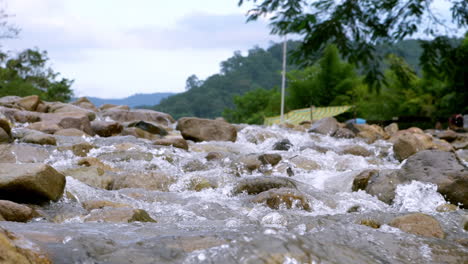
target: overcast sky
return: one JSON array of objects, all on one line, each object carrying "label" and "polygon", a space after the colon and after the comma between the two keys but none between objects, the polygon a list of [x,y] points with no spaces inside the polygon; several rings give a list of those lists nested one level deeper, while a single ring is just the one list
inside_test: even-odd
[{"label": "overcast sky", "polygon": [[22,29],[18,39],[3,41],[3,49],[18,50],[35,47],[48,52],[54,70],[61,72],[63,77],[75,80],[73,87],[76,96],[94,96],[106,98],[121,98],[137,93],[172,92],[184,92],[186,78],[193,73],[203,79],[219,71],[220,62],[230,57],[237,50],[246,51],[256,45],[267,47],[273,41],[278,41],[277,37],[269,35],[269,29],[265,21],[245,23],[246,6],[241,8],[237,6],[237,0],[38,0],[0,0],[6,12],[15,16],[9,20]]}]

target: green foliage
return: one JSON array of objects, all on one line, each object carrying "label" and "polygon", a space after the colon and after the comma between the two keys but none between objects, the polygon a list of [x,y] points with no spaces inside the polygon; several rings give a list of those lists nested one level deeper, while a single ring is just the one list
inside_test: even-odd
[{"label": "green foliage", "polygon": [[[376,45],[400,41],[418,32],[424,32],[429,35],[433,36],[437,35],[437,28],[444,19],[437,13],[432,11],[432,0],[346,0],[342,1],[328,0],[249,0],[255,4],[248,14],[248,21],[256,20],[269,14],[273,33],[282,35],[287,34],[295,34],[303,37],[303,41],[295,54],[295,58],[298,62],[309,65],[314,63],[313,57],[316,52],[325,48],[328,44],[333,43],[337,45],[342,55],[350,62],[364,67],[366,74],[365,81],[373,88],[381,88],[383,77],[381,64],[382,60],[376,49]],[[468,26],[468,2],[464,0],[451,0],[452,21],[460,28]],[[239,6],[248,1],[240,0]]]},{"label": "green foliage", "polygon": [[38,95],[44,100],[53,101],[69,101],[73,93],[70,87],[74,82],[65,78],[57,80],[59,75],[46,65],[49,59],[46,52],[34,49],[28,49],[12,57],[3,53],[0,57],[0,96],[15,95],[19,96]]},{"label": "green foliage", "polygon": [[235,96],[234,99],[235,109],[225,109],[223,112],[223,117],[227,119],[228,121],[236,123],[263,124],[264,118],[267,117],[277,115],[280,110],[280,100],[281,96],[279,92],[272,90],[266,90],[261,88],[257,88],[244,94],[243,96]]}]

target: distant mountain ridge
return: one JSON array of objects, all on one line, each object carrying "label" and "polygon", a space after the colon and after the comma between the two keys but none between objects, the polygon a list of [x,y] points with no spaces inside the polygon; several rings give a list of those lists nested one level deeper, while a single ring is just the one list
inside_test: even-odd
[{"label": "distant mountain ridge", "polygon": [[98,107],[104,104],[127,105],[132,108],[143,106],[147,106],[159,104],[161,100],[176,94],[177,93],[160,93],[142,94],[138,93],[125,98],[115,99],[109,99],[94,97],[87,97],[92,103]]}]

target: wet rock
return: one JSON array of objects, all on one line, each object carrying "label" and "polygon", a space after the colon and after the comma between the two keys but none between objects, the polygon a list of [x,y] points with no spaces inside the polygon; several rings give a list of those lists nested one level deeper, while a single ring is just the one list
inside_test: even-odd
[{"label": "wet rock", "polygon": [[13,140],[11,136],[9,135],[8,134],[4,129],[0,127],[0,144],[5,143],[9,143]]},{"label": "wet rock", "polygon": [[246,155],[239,158],[239,160],[234,163],[236,164],[241,163],[246,170],[253,171],[259,169],[262,164],[257,155],[253,154],[249,154],[251,155]]},{"label": "wet rock", "polygon": [[458,158],[463,162],[468,163],[468,150],[465,150],[461,149],[463,150],[458,150],[455,152]]},{"label": "wet rock", "polygon": [[441,139],[445,140],[449,142],[452,142],[456,140],[458,136],[458,135],[455,131],[451,130],[444,130],[444,131],[437,133],[436,136]]},{"label": "wet rock", "polygon": [[87,142],[82,142],[84,143],[80,143],[69,146],[63,146],[58,148],[58,150],[62,151],[66,151],[68,150],[72,151],[74,155],[81,157],[86,157],[90,150],[96,147]]},{"label": "wet rock", "polygon": [[308,132],[312,132],[321,134],[326,135],[332,135],[337,131],[339,127],[338,122],[335,118],[331,117],[327,117],[327,118],[320,119],[319,121],[314,122]]},{"label": "wet rock", "polygon": [[421,236],[427,237],[444,238],[445,234],[439,222],[433,217],[425,214],[419,213],[410,214],[394,218],[389,224],[390,226],[398,228],[403,231],[409,233]]},{"label": "wet rock", "polygon": [[402,161],[406,159],[412,155],[420,151],[425,149],[423,143],[419,141],[417,137],[412,134],[408,133],[404,133],[399,135],[398,135],[393,139],[394,143],[393,149],[396,157],[399,161]]},{"label": "wet rock", "polygon": [[391,123],[391,124],[385,127],[384,128],[385,133],[387,133],[390,137],[395,134],[399,131],[399,128],[397,123]]},{"label": "wet rock", "polygon": [[201,171],[205,170],[209,167],[206,164],[197,159],[193,159],[186,162],[186,163],[182,165],[182,169],[184,172],[188,172]]},{"label": "wet rock", "polygon": [[452,142],[451,143],[454,148],[458,150],[459,149],[468,149],[468,133],[463,133],[465,134],[458,134],[458,136],[456,140]]},{"label": "wet rock", "polygon": [[0,114],[0,129],[2,129],[10,138],[11,136],[11,129],[12,125],[7,117],[1,113]]},{"label": "wet rock", "polygon": [[81,108],[93,111],[93,112],[97,112],[98,110],[96,106],[88,99],[85,97],[80,97],[82,98],[78,98],[75,102],[72,102],[72,104]]},{"label": "wet rock", "polygon": [[157,139],[153,142],[153,144],[158,145],[168,146],[172,146],[178,148],[186,150],[190,149],[186,140],[182,138],[178,138],[172,137],[171,138],[167,138]]},{"label": "wet rock", "polygon": [[33,112],[29,111],[23,111],[16,109],[8,108],[0,106],[0,113],[4,115],[5,117],[11,121],[12,121],[20,123],[28,123],[40,121],[40,113]]},{"label": "wet rock", "polygon": [[[61,115],[69,115],[74,114],[72,115],[78,116],[83,115],[87,117],[89,121],[93,121],[96,117],[96,113],[92,111],[67,103],[54,102],[49,104],[49,113],[53,113]],[[67,128],[69,127],[65,127],[63,128]],[[41,117],[43,116],[42,114]]]},{"label": "wet rock", "polygon": [[52,264],[52,262],[46,253],[42,252],[36,244],[4,229],[0,227],[0,259],[1,263],[6,264]]},{"label": "wet rock", "polygon": [[115,121],[123,123],[124,122],[142,121],[153,122],[166,126],[169,126],[176,121],[168,114],[151,110],[142,109],[126,110],[117,108],[119,107],[115,107],[102,111],[102,117],[108,117]]},{"label": "wet rock", "polygon": [[281,155],[277,154],[263,154],[259,156],[258,155],[258,160],[264,165],[270,164],[268,165],[274,166],[278,164],[281,160],[282,159]]},{"label": "wet rock", "polygon": [[372,219],[363,219],[358,222],[360,223],[358,224],[363,225],[376,229],[380,228],[381,224],[377,221]]},{"label": "wet rock", "polygon": [[433,138],[432,141],[432,145],[431,149],[441,150],[442,151],[450,152],[454,151],[454,147],[449,143],[447,141],[435,138]]},{"label": "wet rock", "polygon": [[463,218],[463,222],[462,226],[463,224],[463,229],[466,231],[468,231],[468,215],[465,215]]},{"label": "wet rock", "polygon": [[168,133],[166,129],[159,125],[151,123],[152,122],[147,122],[140,120],[141,121],[136,121],[129,124],[128,123],[128,127],[136,127],[141,129],[152,134],[161,135],[159,136],[164,136],[168,135]]},{"label": "wet rock", "polygon": [[91,122],[91,127],[94,133],[102,137],[108,137],[112,136],[117,135],[122,132],[123,128],[123,126],[119,123],[117,122],[99,121],[96,120]]},{"label": "wet rock", "polygon": [[165,191],[169,191],[169,187],[176,181],[173,177],[163,172],[159,171],[152,171],[154,172],[140,173],[132,173],[122,174],[117,177],[111,189],[116,190],[126,188],[141,188],[149,190]]},{"label": "wet rock", "polygon": [[106,207],[117,208],[130,208],[131,206],[127,204],[112,202],[113,201],[99,200],[87,200],[89,201],[84,201],[82,204],[83,208],[89,211],[91,211],[97,209],[102,209]]},{"label": "wet rock", "polygon": [[49,156],[48,151],[42,148],[37,147],[24,144],[11,144],[7,145],[0,145],[0,163],[37,163],[44,162]]},{"label": "wet rock", "polygon": [[346,138],[348,139],[353,138],[357,135],[354,132],[347,128],[345,128],[339,127],[333,135],[333,137],[338,138]]},{"label": "wet rock", "polygon": [[56,140],[54,136],[37,131],[30,131],[25,134],[25,135],[21,140],[22,142],[34,144],[45,145],[55,145],[57,144]]},{"label": "wet rock", "polygon": [[36,130],[45,133],[49,134],[53,134],[58,131],[62,129],[57,123],[53,122],[44,122],[40,121],[42,122],[36,122],[29,125],[28,126],[29,129]]},{"label": "wet rock", "polygon": [[83,220],[86,222],[102,222],[119,223],[142,222],[152,222],[156,223],[156,220],[150,217],[148,213],[144,210],[140,209],[124,208],[102,208],[104,209],[95,210],[91,211],[90,215]]},{"label": "wet rock", "polygon": [[212,189],[217,188],[217,185],[209,180],[209,179],[202,177],[193,177],[195,178],[191,178],[189,184],[188,188],[189,190],[193,190],[199,192],[205,189]]},{"label": "wet rock", "polygon": [[271,189],[287,188],[296,189],[296,185],[295,181],[285,177],[271,177],[263,176],[261,177],[251,177],[240,180],[237,184],[233,191],[234,194],[238,194],[244,192],[250,194],[258,194],[262,192],[267,191]]},{"label": "wet rock", "polygon": [[277,139],[281,138],[281,135],[268,131],[260,131],[255,129],[251,129],[250,127],[246,129],[248,131],[245,135],[247,141],[256,144],[260,144],[271,138]]},{"label": "wet rock", "polygon": [[438,185],[438,192],[445,196],[446,200],[453,204],[457,204],[462,203],[461,208],[468,208],[468,179],[468,169],[459,161],[454,153],[435,150],[424,150],[410,157],[402,167],[400,173],[400,177],[403,181],[408,182],[415,180],[423,182],[429,182]]},{"label": "wet rock", "polygon": [[36,111],[37,107],[41,101],[38,95],[32,95],[19,99],[17,102],[18,105],[23,109],[29,111]]},{"label": "wet rock", "polygon": [[219,160],[225,157],[225,155],[221,152],[209,152],[205,157],[206,160],[210,161],[215,160]]},{"label": "wet rock", "polygon": [[348,154],[357,156],[368,157],[372,155],[372,152],[361,146],[357,145],[354,145],[350,146],[344,146],[341,152],[343,154]]},{"label": "wet rock", "polygon": [[71,136],[80,137],[89,136],[89,135],[82,131],[78,129],[74,128],[69,128],[65,129],[60,129],[54,132],[54,135],[61,136]]},{"label": "wet rock", "polygon": [[158,136],[145,131],[139,128],[135,127],[130,127],[132,128],[124,128],[122,132],[121,131],[121,135],[125,136],[128,135],[133,136],[137,138],[141,138],[150,140],[154,140],[158,138]]},{"label": "wet rock", "polygon": [[207,141],[230,141],[235,142],[237,138],[237,132],[236,128],[232,125],[223,121],[197,118],[185,117],[178,120],[178,123],[176,129],[180,131],[184,139],[191,140],[196,142]]},{"label": "wet rock", "polygon": [[28,128],[40,131],[49,134],[53,134],[59,130],[63,129],[72,128],[78,129],[90,135],[94,135],[94,134],[91,128],[90,121],[89,117],[85,113],[79,112],[64,112],[62,113],[45,113],[40,115],[42,121],[29,124]]},{"label": "wet rock", "polygon": [[372,125],[363,124],[361,125],[354,125],[359,127],[359,132],[357,133],[357,137],[363,138],[367,143],[372,143],[376,141],[377,140],[386,139],[389,137],[388,136],[383,129],[379,126],[374,124]]},{"label": "wet rock", "polygon": [[99,155],[98,158],[104,161],[115,162],[129,162],[133,160],[138,160],[151,161],[154,157],[152,153],[140,151],[132,150],[123,150],[121,151],[104,153]]},{"label": "wet rock", "polygon": [[94,157],[88,157],[80,159],[77,163],[77,165],[89,167],[93,166],[99,168],[103,170],[110,171],[117,171],[119,170],[115,169],[112,167],[103,163],[103,162],[98,159]]},{"label": "wet rock", "polygon": [[[401,184],[405,182],[400,178],[398,170],[382,170],[375,173],[371,173],[370,177],[371,176],[365,189],[366,192],[377,197],[380,200],[388,204],[392,203],[395,196],[396,185]],[[364,179],[360,182],[362,183],[366,180]],[[363,185],[359,187],[360,189]]]},{"label": "wet rock", "polygon": [[4,200],[0,200],[0,215],[7,221],[22,222],[26,222],[30,220],[34,217],[36,216],[36,214],[34,210],[27,206],[15,203],[10,201]]},{"label": "wet rock", "polygon": [[439,212],[452,212],[458,210],[458,207],[456,205],[445,203],[447,204],[444,204],[437,206],[436,211]]},{"label": "wet rock", "polygon": [[33,203],[33,204],[46,202],[50,200],[55,201],[61,197],[63,193],[65,185],[65,176],[56,171],[56,170],[48,165],[39,163],[31,164],[9,164],[5,163],[0,166],[0,199],[4,199],[19,202]]},{"label": "wet rock", "polygon": [[288,151],[294,145],[287,139],[283,139],[277,142],[273,145],[273,150],[274,150]]},{"label": "wet rock", "polygon": [[84,167],[69,169],[60,172],[66,176],[70,176],[73,178],[93,187],[107,190],[111,189],[114,183],[114,178],[115,176],[98,167],[90,166],[92,167]]},{"label": "wet rock", "polygon": [[376,170],[365,170],[356,175],[353,181],[352,187],[352,191],[365,190],[371,177],[379,171]]},{"label": "wet rock", "polygon": [[290,159],[290,161],[298,168],[309,171],[314,170],[320,169],[322,167],[316,161],[309,159],[303,156],[296,156]]},{"label": "wet rock", "polygon": [[265,203],[269,207],[273,209],[280,209],[280,207],[284,206],[288,209],[295,208],[299,208],[308,211],[312,210],[309,202],[305,195],[295,189],[287,188],[281,188],[277,189],[271,189],[267,191],[262,192],[254,197],[251,202],[258,203]]}]

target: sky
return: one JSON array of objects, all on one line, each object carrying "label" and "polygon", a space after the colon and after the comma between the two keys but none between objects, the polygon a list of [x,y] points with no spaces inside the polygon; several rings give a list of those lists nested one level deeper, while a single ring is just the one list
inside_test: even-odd
[{"label": "sky", "polygon": [[[13,16],[7,20],[22,29],[17,39],[2,41],[2,49],[17,51],[35,47],[48,52],[52,68],[66,78],[75,80],[72,88],[76,96],[92,96],[104,98],[123,98],[136,93],[183,92],[185,88],[185,80],[194,73],[202,80],[218,72],[220,63],[230,57],[238,50],[245,52],[254,46],[267,47],[274,41],[280,41],[278,37],[269,34],[270,30],[265,19],[254,22],[246,23],[245,15],[249,6],[237,7],[238,0],[95,0],[0,0],[0,7]],[[447,0],[435,0],[434,5],[440,9],[447,7]]]},{"label": "sky", "polygon": [[52,68],[66,78],[75,80],[72,88],[77,96],[94,96],[104,98],[121,98],[137,93],[174,92],[184,92],[185,82],[190,75],[196,74],[201,80],[220,71],[220,62],[232,56],[235,50],[246,51],[255,46],[268,47],[272,41],[278,41],[277,37],[269,35],[270,30],[265,21],[245,23],[247,7],[237,7],[237,0],[180,0],[176,1],[150,0],[3,0],[3,6],[7,13],[14,16],[8,20],[22,30],[16,39],[3,41],[2,48],[14,51],[35,47],[48,52]]}]

